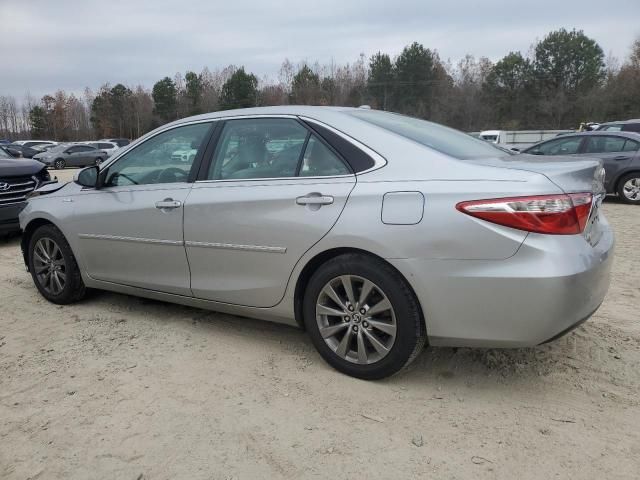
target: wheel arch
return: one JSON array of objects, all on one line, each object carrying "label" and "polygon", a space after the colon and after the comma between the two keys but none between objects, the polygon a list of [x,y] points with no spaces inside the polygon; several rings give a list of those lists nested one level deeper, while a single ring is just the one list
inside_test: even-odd
[{"label": "wheel arch", "polygon": [[424,313],[424,309],[412,286],[405,276],[393,265],[380,256],[366,250],[350,247],[340,247],[326,250],[317,254],[308,261],[301,271],[297,278],[294,293],[294,314],[296,323],[304,330],[303,309],[303,303],[304,293],[309,282],[314,273],[326,262],[341,255],[348,254],[359,254],[373,258],[384,263],[397,272],[407,285],[414,297],[419,308],[420,317],[426,330],[426,323]]},{"label": "wheel arch", "polygon": [[40,227],[44,225],[52,225],[59,229],[59,228],[55,223],[48,219],[42,217],[38,217],[33,219],[26,225],[22,234],[21,241],[21,247],[23,259],[28,272],[29,266],[28,249],[31,238],[36,230]]},{"label": "wheel arch", "polygon": [[618,195],[618,190],[620,186],[620,182],[621,182],[623,178],[627,177],[630,174],[636,174],[640,175],[640,169],[639,167],[635,167],[625,171],[624,171],[618,175],[616,179],[615,179],[613,192]]}]

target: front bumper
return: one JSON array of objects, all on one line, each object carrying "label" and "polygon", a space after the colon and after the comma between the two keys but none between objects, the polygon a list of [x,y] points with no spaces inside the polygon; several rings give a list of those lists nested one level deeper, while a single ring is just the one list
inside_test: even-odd
[{"label": "front bumper", "polygon": [[609,286],[611,265],[613,261],[614,235],[607,223],[597,244],[592,247],[581,235],[561,236],[530,234],[515,255],[503,261],[463,260],[438,260],[412,259],[390,260],[412,284],[423,309],[430,344],[445,346],[510,347],[534,346],[558,337],[574,328],[592,315],[603,301]]},{"label": "front bumper", "polygon": [[5,206],[0,206],[0,234],[12,233],[20,231],[19,216],[20,213],[26,204],[26,202],[22,202]]}]

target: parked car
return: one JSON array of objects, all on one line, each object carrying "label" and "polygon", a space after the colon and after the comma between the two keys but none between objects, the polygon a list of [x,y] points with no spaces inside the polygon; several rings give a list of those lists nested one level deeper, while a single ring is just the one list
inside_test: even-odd
[{"label": "parked car", "polygon": [[104,141],[99,141],[95,142],[86,142],[86,144],[103,151],[108,155],[106,156],[111,156],[115,151],[121,148],[118,144],[114,142]]},{"label": "parked car", "polygon": [[605,186],[607,193],[616,194],[626,203],[640,205],[640,135],[632,132],[622,132],[596,131],[577,133],[563,136],[559,138],[537,144],[523,152],[536,155],[593,158],[602,160],[606,173]]},{"label": "parked car", "polygon": [[109,156],[104,151],[99,150],[92,146],[84,144],[62,144],[47,151],[36,155],[32,158],[56,169],[63,169],[66,167],[84,167],[90,165],[98,165]]},{"label": "parked car", "polygon": [[0,236],[20,230],[18,216],[25,204],[26,196],[36,188],[50,181],[50,176],[45,166],[38,162],[30,160],[17,160],[0,148]]},{"label": "parked car", "polygon": [[116,143],[119,147],[122,147],[127,145],[132,142],[128,139],[124,138],[113,138],[109,139],[103,139],[98,141],[103,141]]},{"label": "parked car", "polygon": [[[456,130],[410,117],[368,109],[288,106],[218,112],[177,121],[152,131],[98,167],[87,167],[65,186],[38,190],[21,215],[23,256],[39,292],[52,303],[66,304],[81,300],[87,288],[97,288],[231,313],[304,326],[321,355],[337,370],[369,380],[393,374],[411,362],[425,345],[515,347],[538,345],[561,336],[591,316],[606,295],[613,256],[614,236],[600,207],[604,191],[601,161],[581,158],[550,159],[511,154]],[[188,144],[198,152],[188,163],[174,157],[170,145]]]},{"label": "parked car", "polygon": [[21,141],[16,141],[12,142],[12,145],[17,145],[25,147],[33,147],[33,146],[46,144],[53,145],[57,144],[57,142],[45,140],[19,140]]},{"label": "parked car", "polygon": [[633,132],[640,133],[640,119],[633,119],[631,120],[602,123],[597,127],[596,131],[603,131],[614,132],[618,131],[629,132]]},{"label": "parked car", "polygon": [[40,152],[38,149],[34,148],[36,146],[28,146],[21,144],[11,143],[13,144],[5,145],[5,147],[10,154],[15,157],[31,158]]},{"label": "parked car", "polygon": [[542,141],[556,137],[556,136],[572,132],[571,130],[525,130],[515,131],[493,130],[486,130],[479,133],[479,138],[486,141],[497,145],[503,148],[515,151],[519,151],[530,146]]},{"label": "parked car", "polygon": [[40,144],[38,145],[34,145],[32,148],[40,153],[45,152],[55,147],[60,144]]},{"label": "parked car", "polygon": [[20,156],[20,153],[12,149],[8,148],[8,145],[0,145],[0,154],[6,154],[1,156],[5,157],[9,156],[12,158],[16,158]]}]

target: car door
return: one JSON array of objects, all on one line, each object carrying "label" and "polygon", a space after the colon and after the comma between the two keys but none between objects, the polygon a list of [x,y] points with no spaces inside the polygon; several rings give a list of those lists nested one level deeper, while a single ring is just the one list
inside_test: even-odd
[{"label": "car door", "polygon": [[82,167],[90,165],[94,165],[99,152],[96,147],[88,146],[82,146],[79,155],[78,162],[78,166]]},{"label": "car door", "polygon": [[105,166],[100,173],[101,188],[83,190],[74,201],[74,229],[78,234],[79,251],[88,274],[98,280],[181,295],[191,295],[189,269],[183,241],[183,208],[192,185],[190,177],[195,162],[176,162],[172,160],[172,152],[186,143],[193,145],[198,151],[210,134],[212,122],[200,122],[167,129],[146,140]]},{"label": "car door", "polygon": [[84,152],[86,147],[77,145],[68,148],[65,153],[67,154],[67,158],[65,158],[65,162],[66,166],[75,167],[84,166],[83,159]]},{"label": "car door", "polygon": [[592,135],[587,138],[584,146],[582,155],[599,159],[603,161],[603,165],[606,173],[605,178],[605,188],[610,192],[613,190],[616,180],[623,171],[629,166],[638,148],[638,143],[632,140],[622,136],[610,135]]},{"label": "car door", "polygon": [[355,183],[355,176],[336,152],[294,118],[250,118],[230,120],[220,126],[219,137],[213,157],[201,180],[195,183],[185,206],[185,245],[191,269],[191,288],[195,297],[227,303],[259,307],[275,306],[283,297],[289,277],[297,261],[330,230],[337,220]]}]

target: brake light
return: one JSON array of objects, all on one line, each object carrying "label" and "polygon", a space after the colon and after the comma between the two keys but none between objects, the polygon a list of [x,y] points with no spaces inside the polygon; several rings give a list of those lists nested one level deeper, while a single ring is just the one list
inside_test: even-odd
[{"label": "brake light", "polygon": [[494,223],[517,229],[538,233],[564,235],[579,234],[584,230],[591,210],[592,198],[592,193],[576,193],[572,194],[563,194],[517,197],[460,202],[455,206],[458,210],[468,215]]}]

